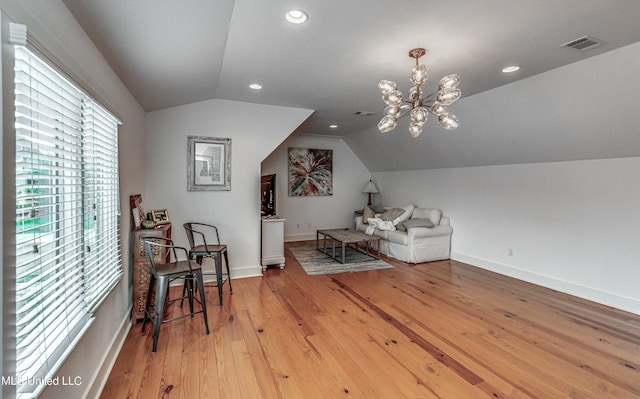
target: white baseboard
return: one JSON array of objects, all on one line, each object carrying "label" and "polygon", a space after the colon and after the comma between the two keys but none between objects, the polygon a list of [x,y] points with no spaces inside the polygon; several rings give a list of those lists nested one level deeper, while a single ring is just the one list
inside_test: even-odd
[{"label": "white baseboard", "polygon": [[87,393],[86,398],[93,398],[98,399],[102,392],[124,343],[130,329],[132,325],[130,317],[132,313],[132,308],[131,306],[125,314],[117,334],[112,341],[109,349],[106,353],[101,363],[102,365],[97,372]]},{"label": "white baseboard", "polygon": [[253,277],[262,276],[262,265],[253,265],[251,266],[246,266],[239,268],[231,268],[231,274],[233,279]]},{"label": "white baseboard", "polygon": [[562,280],[521,269],[511,266],[457,252],[451,252],[451,259],[494,272],[548,288],[591,301],[632,313],[640,315],[640,301],[615,294],[579,285],[568,281]]},{"label": "white baseboard", "polygon": [[311,240],[316,240],[316,232],[310,232],[312,233],[299,234],[291,235],[287,235],[283,238],[285,242],[306,241]]}]

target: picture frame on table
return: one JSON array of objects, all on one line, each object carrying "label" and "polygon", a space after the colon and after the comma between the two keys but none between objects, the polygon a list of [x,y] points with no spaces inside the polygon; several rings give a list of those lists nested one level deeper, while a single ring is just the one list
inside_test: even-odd
[{"label": "picture frame on table", "polygon": [[199,136],[188,136],[188,153],[187,178],[188,182],[187,187],[188,191],[231,191],[231,139]]},{"label": "picture frame on table", "polygon": [[156,226],[159,225],[166,224],[170,223],[170,220],[169,215],[167,209],[160,209],[156,210],[152,210],[151,212],[152,216],[152,219]]},{"label": "picture frame on table", "polygon": [[142,203],[142,198],[141,194],[130,195],[130,206],[132,213],[134,224],[134,229],[140,229],[142,226],[142,222],[146,219],[146,215]]}]

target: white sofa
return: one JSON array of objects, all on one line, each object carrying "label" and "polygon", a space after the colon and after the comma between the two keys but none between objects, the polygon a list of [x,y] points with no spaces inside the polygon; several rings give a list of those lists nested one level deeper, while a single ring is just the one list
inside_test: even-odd
[{"label": "white sofa", "polygon": [[[369,233],[381,238],[380,243],[381,253],[408,263],[419,263],[440,260],[449,259],[452,228],[448,217],[443,217],[441,210],[433,208],[416,208],[412,205],[399,207],[386,207],[386,209],[401,208],[406,211],[402,216],[392,221],[395,226],[405,221],[411,221],[405,224],[415,224],[427,218],[434,227],[416,227],[408,228],[406,232],[398,230],[384,230],[369,228]],[[357,230],[365,233],[370,225],[363,220],[363,216],[356,216],[355,221]]]}]

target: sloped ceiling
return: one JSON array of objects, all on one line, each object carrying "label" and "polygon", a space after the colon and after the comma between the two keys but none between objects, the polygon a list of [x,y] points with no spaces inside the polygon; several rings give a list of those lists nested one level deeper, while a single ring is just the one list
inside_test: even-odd
[{"label": "sloped ceiling", "polygon": [[464,120],[456,131],[442,130],[434,120],[428,121],[424,133],[416,140],[409,135],[406,121],[402,121],[393,132],[382,134],[373,128],[346,136],[345,140],[368,168],[372,171],[410,170],[457,167],[632,157],[640,157],[640,113],[636,110],[640,100],[640,42],[632,45],[462,99],[456,105],[458,115],[464,115]]},{"label": "sloped ceiling", "polygon": [[[350,0],[300,1],[293,3],[287,0],[188,0],[62,0],[145,110],[149,111],[215,98],[312,109],[316,111],[295,133],[342,136],[371,170],[396,170],[555,160],[628,154],[634,145],[608,152],[602,142],[629,143],[629,136],[617,137],[616,128],[608,128],[608,141],[591,136],[585,141],[571,129],[576,114],[565,118],[560,101],[574,101],[561,93],[558,97],[539,75],[571,64],[590,59],[640,41],[640,3],[636,0],[541,0],[533,1],[487,0],[482,2],[421,0]],[[406,54],[413,47],[426,47],[429,52],[423,59],[430,77],[427,89],[433,89],[441,76],[456,72],[462,77],[463,99],[450,108],[461,119],[461,127],[452,134],[430,120],[422,137],[411,140],[402,126],[389,135],[382,135],[375,129],[384,107],[375,85],[381,79],[395,80],[405,92],[413,61]],[[603,98],[600,92],[591,98],[587,89],[574,92],[596,116],[605,108],[603,101],[617,101],[617,96]],[[586,34],[605,41],[605,45],[584,52],[560,46]],[[311,16],[305,25],[291,25],[285,21],[284,14],[293,7],[305,10]],[[616,67],[605,58],[601,66],[607,69],[598,79],[618,74]],[[502,67],[513,64],[522,66],[519,72],[508,75],[501,73]],[[573,131],[573,141],[551,133]],[[531,124],[539,127],[522,129],[520,134],[502,134]],[[249,90],[249,83],[262,83],[262,91]],[[374,112],[371,116],[355,116],[358,111]],[[593,83],[588,80],[574,84],[586,87]],[[550,157],[548,146],[558,141]],[[630,57],[637,70],[637,57]],[[481,128],[494,134],[479,134]],[[514,83],[533,76],[523,84]],[[549,133],[539,134],[546,127]]]}]

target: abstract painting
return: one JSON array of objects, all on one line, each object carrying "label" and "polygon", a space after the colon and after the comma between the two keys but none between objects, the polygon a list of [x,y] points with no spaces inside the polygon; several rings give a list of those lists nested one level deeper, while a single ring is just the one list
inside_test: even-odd
[{"label": "abstract painting", "polygon": [[333,194],[332,169],[332,150],[314,149],[289,148],[288,157],[289,191],[289,196],[328,196]]}]

